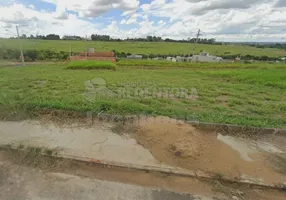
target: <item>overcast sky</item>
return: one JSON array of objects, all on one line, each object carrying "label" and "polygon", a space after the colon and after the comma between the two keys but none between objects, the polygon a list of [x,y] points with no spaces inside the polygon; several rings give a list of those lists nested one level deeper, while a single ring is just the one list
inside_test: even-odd
[{"label": "overcast sky", "polygon": [[78,35],[82,36],[94,34],[108,34],[115,38],[140,37],[145,37],[149,35],[153,35],[160,36],[164,38],[185,39],[189,37],[194,37],[199,27],[202,31],[202,37],[208,38],[212,37],[219,41],[282,41],[286,42],[286,0],[152,0],[46,0],[0,0],[0,37],[9,37],[15,34],[15,25],[19,25],[21,34],[25,34],[30,35],[55,33],[61,36],[66,35]]}]

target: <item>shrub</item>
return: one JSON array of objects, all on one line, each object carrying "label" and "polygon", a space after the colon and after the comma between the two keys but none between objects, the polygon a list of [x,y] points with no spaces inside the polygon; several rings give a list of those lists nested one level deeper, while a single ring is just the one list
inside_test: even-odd
[{"label": "shrub", "polygon": [[103,69],[116,70],[116,65],[113,63],[109,61],[104,61],[88,60],[85,60],[81,61],[71,61],[68,66],[68,69],[89,69],[87,70],[96,69]]}]

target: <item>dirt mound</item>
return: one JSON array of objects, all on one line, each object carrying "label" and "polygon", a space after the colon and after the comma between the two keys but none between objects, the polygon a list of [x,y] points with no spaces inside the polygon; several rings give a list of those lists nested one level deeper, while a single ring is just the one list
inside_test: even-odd
[{"label": "dirt mound", "polygon": [[140,139],[146,138],[147,140],[141,141],[150,148],[152,148],[154,152],[161,151],[170,154],[176,157],[186,158],[190,157],[194,159],[200,156],[201,148],[203,148],[203,139],[200,133],[197,132],[195,128],[182,122],[167,118],[148,118],[140,121],[139,124],[138,135]]},{"label": "dirt mound", "polygon": [[194,144],[194,140],[188,139],[187,140],[183,139],[179,139],[173,143],[169,145],[169,151],[171,151],[175,156],[182,157],[191,157],[196,158],[198,155],[199,157],[199,145],[195,143]]},{"label": "dirt mound", "polygon": [[141,119],[133,124],[134,126],[132,130],[133,136],[137,141],[140,144],[149,149],[156,159],[169,165],[181,167],[187,169],[205,171],[215,174],[226,175],[229,177],[238,178],[247,175],[251,177],[261,178],[265,181],[276,182],[280,182],[286,180],[284,176],[273,171],[269,164],[267,155],[263,154],[250,154],[249,156],[254,159],[250,162],[245,160],[241,157],[240,153],[226,144],[218,140],[216,132],[204,132],[197,129],[189,124],[176,120],[164,117],[159,117],[155,118],[149,118]]}]

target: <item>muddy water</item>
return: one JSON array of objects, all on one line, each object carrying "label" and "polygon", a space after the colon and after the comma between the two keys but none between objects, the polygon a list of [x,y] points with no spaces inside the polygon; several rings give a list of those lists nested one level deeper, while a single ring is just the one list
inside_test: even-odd
[{"label": "muddy water", "polygon": [[25,146],[32,146],[45,147],[53,149],[59,149],[61,155],[67,155],[90,158],[98,160],[111,161],[117,162],[155,166],[161,166],[162,164],[157,161],[149,151],[138,144],[135,139],[122,137],[114,133],[110,129],[110,124],[106,124],[96,125],[91,128],[79,127],[58,127],[51,123],[43,125],[37,121],[24,121],[20,122],[0,122],[0,144],[11,144],[15,146],[21,144]]},{"label": "muddy water", "polygon": [[281,149],[270,143],[249,141],[227,136],[223,136],[213,132],[202,132],[190,125],[183,122],[160,117],[162,118],[150,118],[142,119],[139,123],[133,126],[137,126],[136,134],[133,134],[137,141],[152,152],[157,159],[169,165],[182,167],[186,169],[207,171],[215,174],[226,175],[233,178],[245,178],[268,183],[282,183],[286,182],[286,178],[285,174],[280,174],[271,167],[271,162],[269,162],[269,157],[279,154],[284,154]]}]

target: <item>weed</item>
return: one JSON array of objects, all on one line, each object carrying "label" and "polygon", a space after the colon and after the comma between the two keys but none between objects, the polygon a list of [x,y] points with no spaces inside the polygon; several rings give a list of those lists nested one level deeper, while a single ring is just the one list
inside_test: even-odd
[{"label": "weed", "polygon": [[114,63],[106,61],[100,61],[88,60],[84,60],[82,61],[71,61],[68,66],[68,69],[103,69],[116,70],[116,65]]},{"label": "weed", "polygon": [[21,149],[19,150],[24,149],[24,145],[23,144],[19,144],[17,148],[17,149]]},{"label": "weed", "polygon": [[224,178],[224,174],[220,172],[218,172],[214,174],[213,178],[217,180],[220,180]]},{"label": "weed", "polygon": [[14,145],[10,144],[6,144],[4,145],[0,145],[0,150],[4,151],[12,149],[12,146]]},{"label": "weed", "polygon": [[[54,166],[55,163],[58,158],[56,158],[58,151],[57,149],[51,149],[43,147],[33,146],[27,146],[25,147],[22,143],[17,146],[10,144],[6,145],[0,145],[0,150],[8,153],[12,155],[13,161],[18,164],[26,164],[34,167],[39,165],[40,163],[42,168]],[[50,156],[52,156],[48,159],[45,159],[45,155]],[[46,162],[44,163],[41,161],[45,160]],[[54,156],[56,157],[51,157]]]}]

